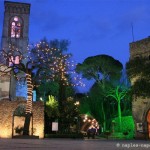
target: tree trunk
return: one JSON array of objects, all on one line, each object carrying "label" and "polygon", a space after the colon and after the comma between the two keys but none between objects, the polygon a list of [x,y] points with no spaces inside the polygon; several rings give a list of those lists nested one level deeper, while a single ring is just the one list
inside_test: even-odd
[{"label": "tree trunk", "polygon": [[122,127],[121,114],[121,110],[120,101],[118,101],[118,112],[119,124],[119,131],[121,131]]},{"label": "tree trunk", "polygon": [[27,97],[26,112],[24,126],[23,135],[29,135],[29,130],[31,117],[32,111],[32,93],[33,87],[31,79],[31,74],[29,73],[28,72],[26,76],[27,86]]},{"label": "tree trunk", "polygon": [[26,113],[25,115],[25,119],[24,126],[23,135],[29,135],[30,122],[31,118],[31,113]]},{"label": "tree trunk", "polygon": [[64,132],[63,131],[65,127],[65,122],[63,121],[64,119],[63,112],[64,114],[64,103],[66,99],[66,94],[65,96],[66,92],[65,89],[66,91],[66,89],[64,85],[63,86],[63,81],[60,81],[59,84],[59,110],[60,114],[59,123],[59,128],[60,132]]},{"label": "tree trunk", "polygon": [[103,131],[107,130],[106,129],[106,118],[104,110],[103,101],[102,103],[102,107],[103,119],[104,119],[103,124]]}]

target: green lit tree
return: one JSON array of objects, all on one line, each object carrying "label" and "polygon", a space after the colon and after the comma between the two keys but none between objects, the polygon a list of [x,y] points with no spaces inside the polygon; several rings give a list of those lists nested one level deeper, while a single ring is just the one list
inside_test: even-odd
[{"label": "green lit tree", "polygon": [[106,94],[107,90],[106,85],[107,81],[114,81],[119,78],[120,78],[122,69],[123,67],[121,63],[117,60],[116,61],[113,57],[106,55],[96,55],[98,56],[94,56],[86,58],[82,64],[78,64],[76,70],[77,72],[82,74],[82,77],[86,78],[90,80],[90,79],[94,79],[100,90],[99,89],[99,94],[100,92],[102,96],[103,94],[103,99],[99,100],[101,101],[100,106],[102,111],[103,117],[103,122],[104,130],[106,130],[106,114],[104,108],[104,102],[106,99]]},{"label": "green lit tree", "polygon": [[54,96],[50,95],[49,94],[49,98],[47,102],[46,100],[45,112],[47,113],[48,117],[54,118],[58,118],[59,116],[58,102],[55,98]]},{"label": "green lit tree", "polygon": [[121,100],[123,100],[127,93],[127,89],[123,89],[119,86],[116,87],[111,89],[110,89],[107,94],[107,97],[111,97],[115,99],[117,102],[118,112],[119,124],[119,128],[121,132],[122,121],[121,120],[122,115],[121,114]]}]

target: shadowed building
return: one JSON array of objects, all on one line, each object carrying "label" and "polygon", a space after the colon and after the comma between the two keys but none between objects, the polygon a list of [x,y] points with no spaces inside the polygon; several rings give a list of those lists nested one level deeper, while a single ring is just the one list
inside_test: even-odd
[{"label": "shadowed building", "polygon": [[[136,130],[135,135],[136,138],[145,138],[147,135],[150,139],[150,98],[137,97],[136,99],[134,96],[132,103],[132,112],[135,123]],[[148,62],[150,59],[150,37],[144,39],[131,43],[130,44],[130,60],[131,60],[138,57],[142,57],[147,58]],[[139,76],[135,76],[135,77],[131,79],[131,84],[133,85],[135,81],[139,78]]]}]

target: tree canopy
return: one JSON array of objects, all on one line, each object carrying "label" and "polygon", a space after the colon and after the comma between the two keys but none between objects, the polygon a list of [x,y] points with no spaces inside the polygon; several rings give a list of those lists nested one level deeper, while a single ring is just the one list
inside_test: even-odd
[{"label": "tree canopy", "polygon": [[86,58],[82,64],[78,64],[76,68],[76,70],[78,73],[82,73],[82,76],[85,78],[89,79],[93,79],[97,82],[99,82],[103,80],[115,79],[120,77],[121,76],[121,72],[123,67],[121,63],[117,60],[116,61],[113,57],[106,55],[102,54],[104,55],[99,55]]},{"label": "tree canopy", "polygon": [[91,89],[90,88],[89,96],[87,99],[88,107],[89,105],[90,112],[98,121],[103,127],[105,132],[106,128],[106,120],[109,115],[109,117],[110,119],[110,111],[108,115],[107,107],[108,109],[108,102],[107,93],[108,89],[114,81],[119,80],[122,74],[123,65],[117,60],[116,61],[113,57],[106,55],[102,54],[104,55],[99,55],[86,58],[82,64],[78,64],[76,68],[76,71],[81,74],[82,74],[83,77],[89,79],[87,80],[93,79],[96,81],[95,82]]},{"label": "tree canopy", "polygon": [[127,63],[126,65],[127,73],[131,82],[132,82],[131,89],[131,94],[137,96],[135,97],[139,96],[146,97],[150,97],[150,91],[148,90],[150,87],[150,61],[146,58],[142,57],[138,57],[133,59],[128,62]]}]

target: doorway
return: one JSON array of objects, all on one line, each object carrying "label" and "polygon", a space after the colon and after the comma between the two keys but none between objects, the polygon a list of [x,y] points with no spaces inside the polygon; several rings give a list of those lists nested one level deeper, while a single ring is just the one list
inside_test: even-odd
[{"label": "doorway", "polygon": [[147,116],[148,129],[148,136],[150,139],[150,111],[149,109]]},{"label": "doorway", "polygon": [[[24,104],[20,104],[15,110],[13,114],[13,118],[11,119],[13,119],[12,124],[12,137],[16,136],[20,136],[23,135],[24,126],[25,118],[25,112],[26,108]],[[31,119],[29,129],[29,135],[33,135],[33,116],[31,116]]]}]

